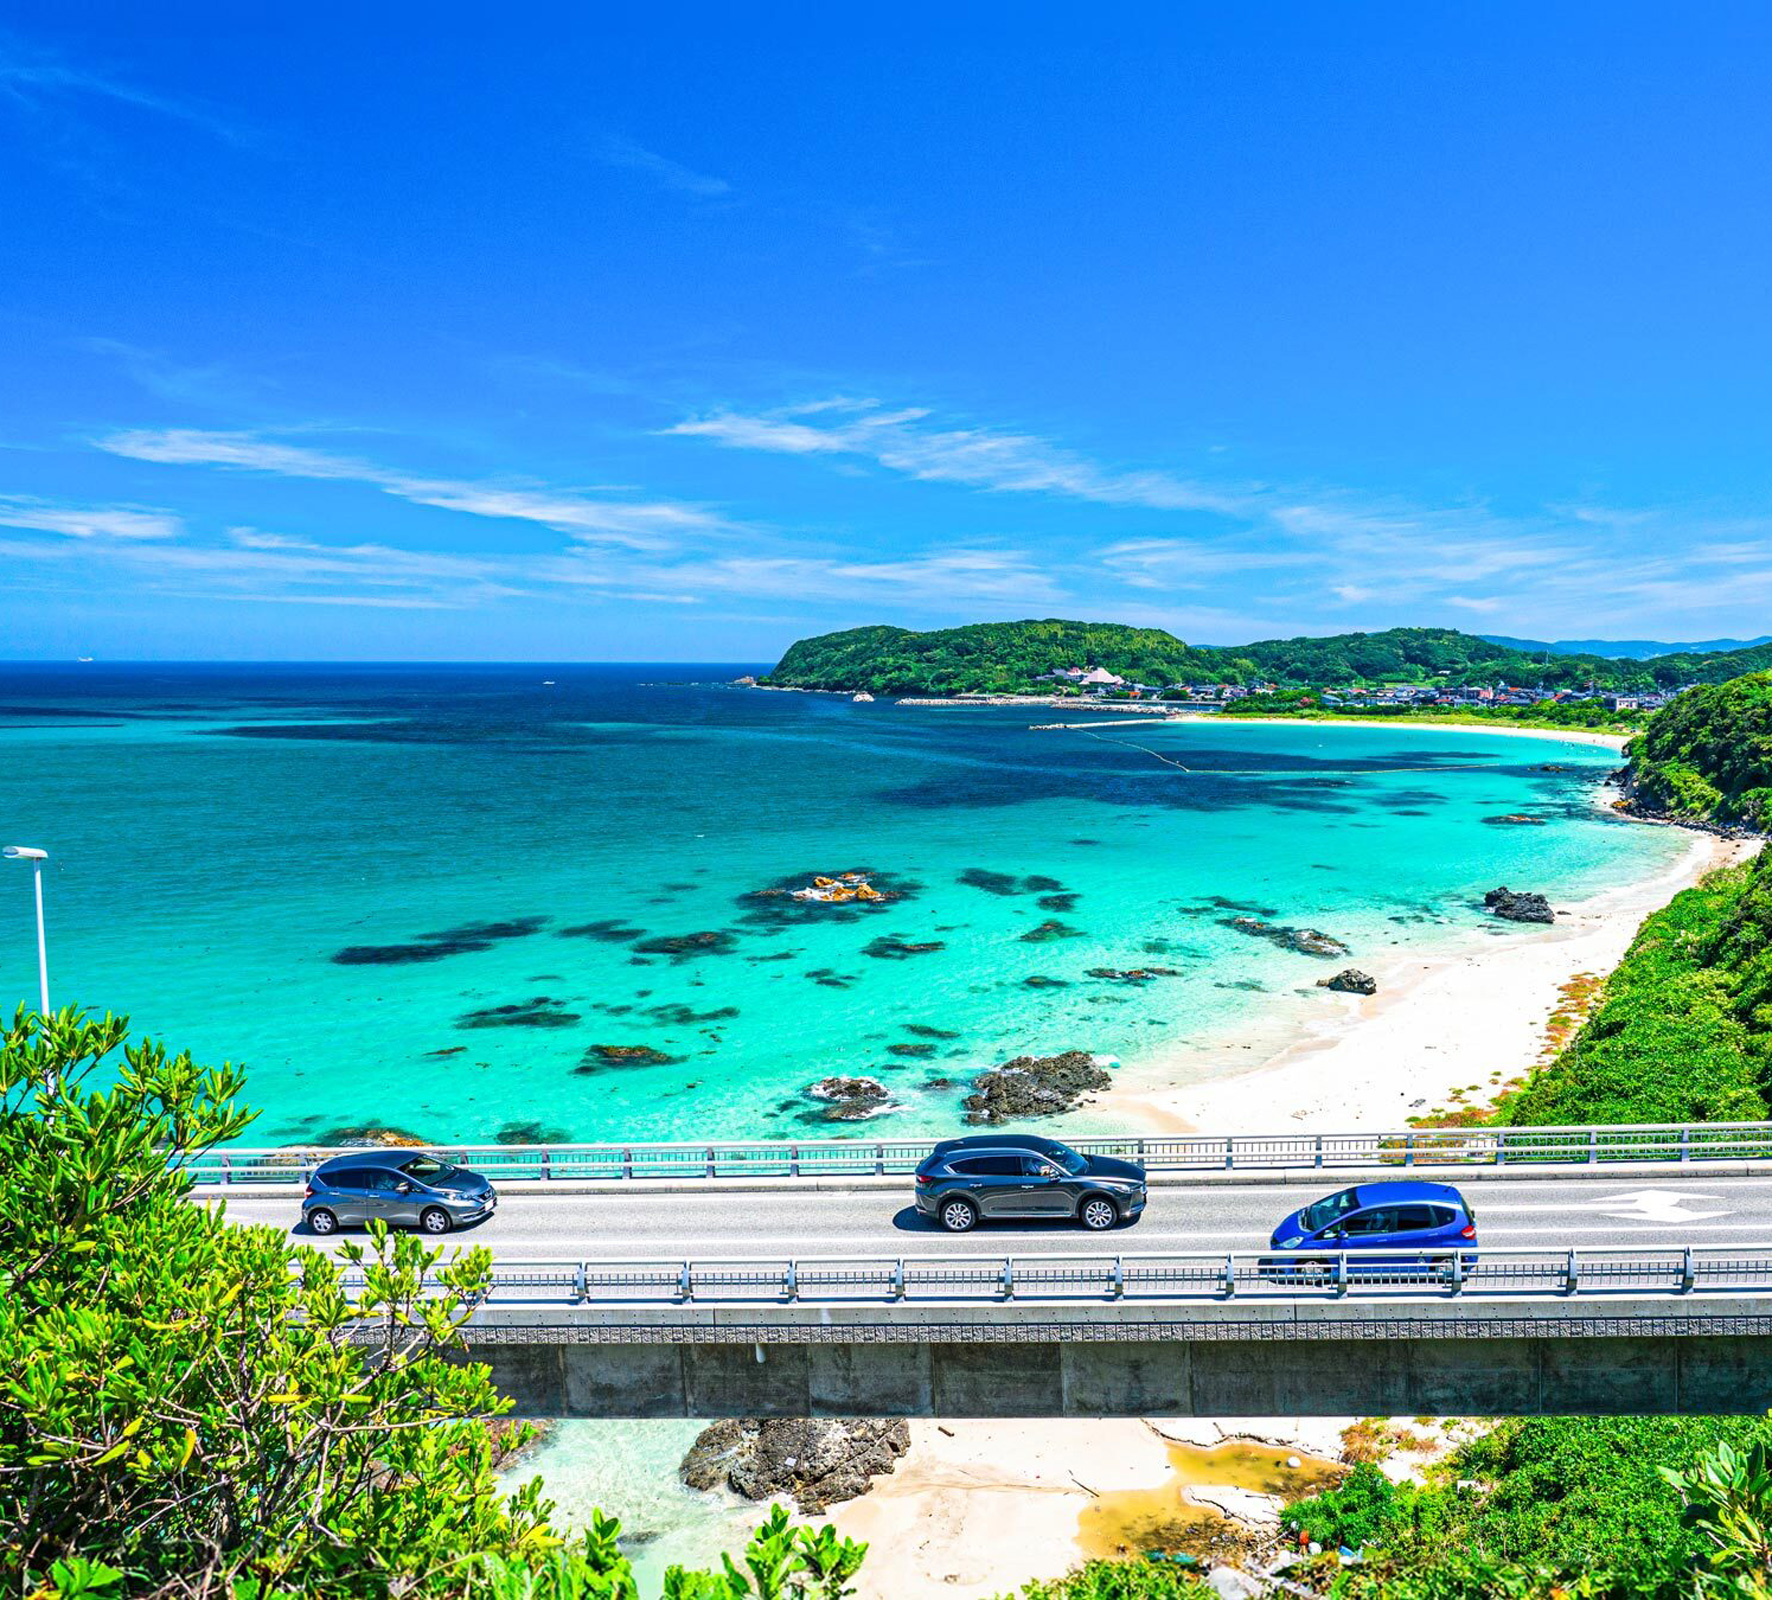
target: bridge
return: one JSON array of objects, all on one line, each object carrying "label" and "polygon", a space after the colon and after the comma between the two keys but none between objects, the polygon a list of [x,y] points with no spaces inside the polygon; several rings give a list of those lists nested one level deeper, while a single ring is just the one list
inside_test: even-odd
[{"label": "bridge", "polygon": [[[1000,1224],[949,1237],[915,1214],[906,1178],[928,1141],[440,1148],[500,1181],[499,1213],[460,1239],[492,1247],[495,1288],[469,1330],[473,1348],[525,1416],[790,1415],[1054,1416],[1757,1412],[1772,1408],[1772,1125],[1710,1125],[1690,1128],[1419,1131],[1316,1137],[1072,1140],[1144,1161],[1153,1190],[1144,1218],[1101,1239],[1047,1223]],[[1407,1272],[1363,1273],[1357,1254],[1326,1254],[1277,1273],[1264,1250],[1272,1225],[1314,1192],[1415,1171],[1463,1186],[1479,1222],[1480,1250],[1425,1260]],[[204,1157],[198,1192],[239,1220],[294,1224],[300,1179],[331,1151],[234,1151]]]}]

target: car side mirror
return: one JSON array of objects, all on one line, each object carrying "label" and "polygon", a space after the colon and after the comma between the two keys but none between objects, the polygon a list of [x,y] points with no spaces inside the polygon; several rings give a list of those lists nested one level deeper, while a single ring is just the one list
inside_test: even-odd
[{"label": "car side mirror", "polygon": [[413,1186],[411,1182],[402,1180],[396,1187],[398,1193],[402,1195],[409,1195],[413,1190]]},{"label": "car side mirror", "polygon": [[1324,1240],[1333,1241],[1343,1240],[1347,1237],[1345,1229],[1332,1227],[1323,1232],[1319,1237]]}]

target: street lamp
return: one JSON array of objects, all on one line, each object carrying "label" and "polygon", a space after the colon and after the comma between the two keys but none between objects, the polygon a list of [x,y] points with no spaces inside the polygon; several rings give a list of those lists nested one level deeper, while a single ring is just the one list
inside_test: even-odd
[{"label": "street lamp", "polygon": [[48,852],[37,848],[18,846],[7,846],[0,850],[0,857],[10,860],[29,860],[32,864],[34,881],[37,937],[39,964],[41,1014],[47,1019],[50,1010],[43,900],[42,867],[48,856]]}]

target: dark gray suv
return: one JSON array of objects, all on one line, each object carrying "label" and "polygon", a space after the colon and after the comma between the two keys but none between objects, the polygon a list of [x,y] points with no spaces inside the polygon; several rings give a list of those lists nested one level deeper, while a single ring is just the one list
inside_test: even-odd
[{"label": "dark gray suv", "polygon": [[1032,1135],[989,1134],[953,1139],[938,1143],[915,1171],[917,1210],[952,1232],[968,1232],[983,1219],[1075,1218],[1092,1231],[1104,1231],[1141,1213],[1148,1199],[1144,1171],[1132,1162],[1108,1156],[1086,1156],[1057,1141]]},{"label": "dark gray suv", "polygon": [[330,1235],[342,1226],[368,1223],[373,1217],[438,1235],[489,1216],[496,1206],[496,1193],[487,1178],[424,1152],[404,1150],[368,1150],[333,1157],[320,1165],[309,1181],[302,1206],[303,1219],[315,1234]]}]

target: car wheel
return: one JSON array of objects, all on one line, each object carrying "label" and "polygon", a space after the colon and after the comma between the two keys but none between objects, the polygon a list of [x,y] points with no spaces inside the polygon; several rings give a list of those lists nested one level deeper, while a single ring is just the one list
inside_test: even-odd
[{"label": "car wheel", "polygon": [[972,1230],[978,1220],[978,1210],[972,1202],[964,1199],[951,1199],[943,1203],[940,1214],[942,1225],[948,1232],[961,1233]]},{"label": "car wheel", "polygon": [[435,1235],[446,1233],[450,1230],[451,1220],[447,1213],[439,1207],[426,1207],[420,1215],[420,1225],[423,1231]]},{"label": "car wheel", "polygon": [[328,1209],[322,1207],[314,1209],[307,1214],[306,1220],[312,1232],[318,1235],[330,1235],[337,1231],[339,1225],[336,1215]]},{"label": "car wheel", "polygon": [[1092,1231],[1105,1231],[1112,1228],[1119,1220],[1119,1213],[1115,1203],[1103,1196],[1097,1195],[1086,1198],[1081,1208],[1080,1216],[1084,1226]]}]

